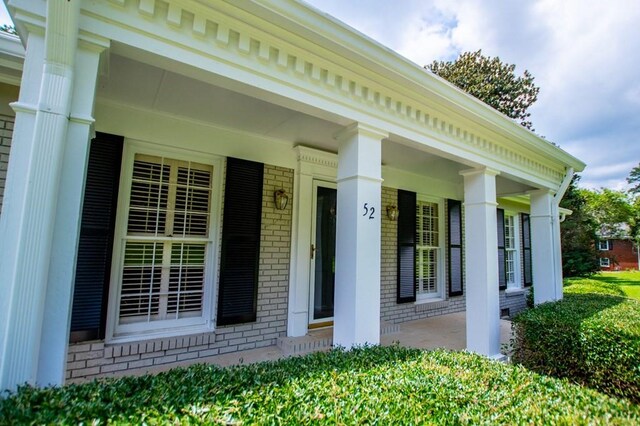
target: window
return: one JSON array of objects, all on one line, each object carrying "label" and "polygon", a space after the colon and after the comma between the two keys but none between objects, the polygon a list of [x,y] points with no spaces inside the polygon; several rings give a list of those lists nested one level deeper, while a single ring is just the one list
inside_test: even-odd
[{"label": "window", "polygon": [[609,240],[600,240],[598,244],[599,244],[599,250],[604,251],[610,250],[610,247]]},{"label": "window", "polygon": [[442,297],[443,279],[442,267],[443,265],[442,255],[443,251],[441,246],[443,241],[441,203],[423,200],[418,200],[416,206],[416,299],[437,298]]},{"label": "window", "polygon": [[600,267],[610,267],[610,259],[608,258],[600,258]]},{"label": "window", "polygon": [[211,264],[212,232],[211,208],[214,191],[214,166],[207,164],[179,159],[135,153],[123,173],[128,173],[127,187],[124,191],[126,210],[119,218],[119,231],[120,253],[117,274],[111,282],[117,282],[115,299],[113,299],[113,336],[123,336],[135,333],[166,331],[176,327],[201,326],[208,325],[210,293],[207,265]]},{"label": "window", "polygon": [[505,268],[507,287],[510,288],[520,288],[521,284],[520,277],[519,234],[517,214],[505,212],[504,220],[505,234]]}]

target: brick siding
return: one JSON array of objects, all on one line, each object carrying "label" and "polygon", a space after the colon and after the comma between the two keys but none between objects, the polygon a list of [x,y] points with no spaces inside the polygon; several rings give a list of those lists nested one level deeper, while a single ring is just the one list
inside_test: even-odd
[{"label": "brick siding", "polygon": [[5,183],[7,174],[10,150],[11,146],[14,123],[15,117],[0,114],[0,214],[2,210]]},{"label": "brick siding", "polygon": [[276,190],[283,189],[289,194],[293,194],[293,170],[265,164],[264,175],[260,259],[257,308],[257,322],[216,328],[214,333],[209,333],[143,341],[123,344],[107,345],[100,341],[78,343],[69,346],[66,376],[67,382],[77,382],[89,379],[111,375],[116,372],[184,361],[227,353],[275,345],[277,338],[286,336],[291,231],[292,217],[292,199],[286,209],[281,211],[275,209],[273,195]]}]

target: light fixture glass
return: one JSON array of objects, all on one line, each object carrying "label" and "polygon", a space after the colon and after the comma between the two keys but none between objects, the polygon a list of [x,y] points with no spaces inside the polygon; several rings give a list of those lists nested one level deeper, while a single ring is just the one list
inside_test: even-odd
[{"label": "light fixture glass", "polygon": [[397,221],[399,215],[399,211],[397,206],[395,205],[390,205],[388,206],[387,207],[387,215],[390,221]]},{"label": "light fixture glass", "polygon": [[274,198],[275,206],[277,210],[283,210],[287,207],[289,199],[289,196],[284,189],[281,189],[274,192]]}]

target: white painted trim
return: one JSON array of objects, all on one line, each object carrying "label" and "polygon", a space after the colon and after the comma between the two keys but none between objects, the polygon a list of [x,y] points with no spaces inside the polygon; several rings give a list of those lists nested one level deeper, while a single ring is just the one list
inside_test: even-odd
[{"label": "white painted trim", "polygon": [[[223,158],[212,154],[197,153],[183,149],[163,146],[137,140],[125,139],[119,187],[118,203],[115,228],[107,315],[106,336],[105,341],[109,343],[167,337],[185,332],[193,333],[214,331],[215,326],[215,303],[218,285],[219,244],[221,231],[222,203],[222,182]],[[123,242],[126,236],[129,206],[129,198],[134,158],[137,153],[213,165],[212,196],[210,202],[210,218],[209,241],[207,245],[207,259],[205,265],[205,280],[203,299],[202,317],[152,322],[141,325],[117,325],[119,316],[118,307],[122,266],[124,253]]]},{"label": "white painted trim", "polygon": [[[513,218],[514,226],[514,242],[515,250],[513,250],[515,254],[514,269],[514,282],[512,283],[507,282],[507,288],[505,291],[511,292],[522,289],[522,271],[521,228],[520,217],[519,213],[505,210],[505,219],[508,215]],[[505,248],[505,254],[507,251],[505,246]]]}]

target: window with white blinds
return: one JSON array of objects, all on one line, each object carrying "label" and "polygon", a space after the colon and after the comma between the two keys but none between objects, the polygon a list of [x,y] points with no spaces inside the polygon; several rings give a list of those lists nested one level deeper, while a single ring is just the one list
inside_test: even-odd
[{"label": "window with white blinds", "polygon": [[416,206],[416,296],[419,298],[437,297],[441,296],[441,280],[440,273],[441,255],[442,251],[441,246],[440,212],[438,203],[418,200]]},{"label": "window with white blinds", "polygon": [[519,233],[517,215],[513,213],[505,212],[504,218],[505,246],[505,269],[507,286],[510,288],[516,288],[521,287],[519,271],[519,263],[520,259],[519,252]]},{"label": "window with white blinds", "polygon": [[205,269],[209,237],[213,166],[161,157],[136,154],[134,158],[126,230],[118,307],[119,324],[145,323],[198,317],[202,317],[205,291]]}]

